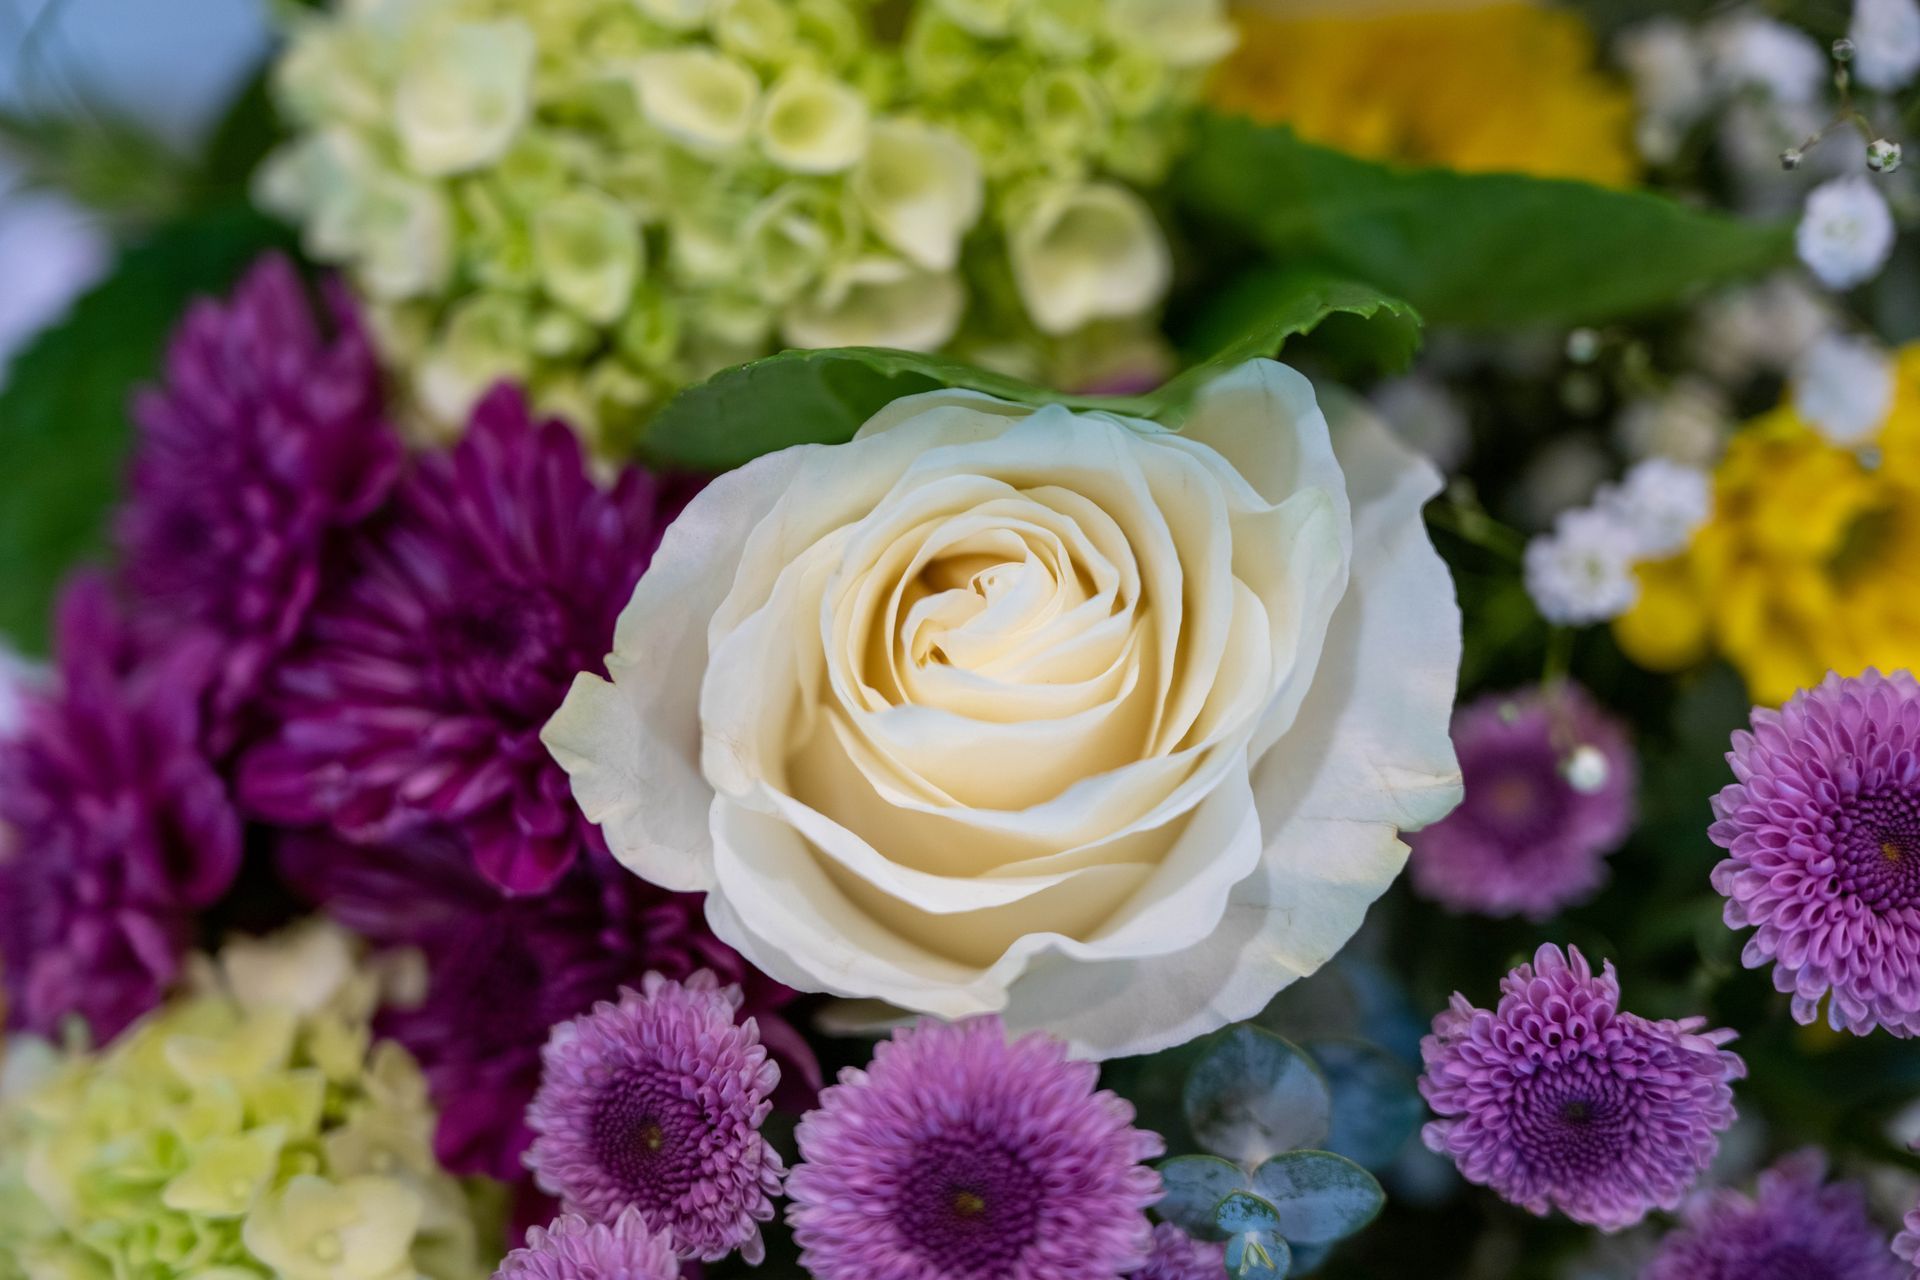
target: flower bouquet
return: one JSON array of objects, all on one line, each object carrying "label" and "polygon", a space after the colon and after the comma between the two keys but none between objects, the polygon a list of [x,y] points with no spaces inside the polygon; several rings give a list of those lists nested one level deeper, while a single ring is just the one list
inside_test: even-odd
[{"label": "flower bouquet", "polygon": [[[0,116],[0,1145],[0,1280],[1279,1280],[1899,1280],[1920,1275],[1920,738],[1920,352],[1902,137],[1920,101],[1920,0],[1748,7],[1502,0],[285,0],[246,26],[204,120],[175,127],[157,99],[54,93],[58,40],[15,39],[20,101]],[[211,2],[155,19],[151,39],[218,47]],[[70,37],[104,29],[83,0],[40,19]]]}]

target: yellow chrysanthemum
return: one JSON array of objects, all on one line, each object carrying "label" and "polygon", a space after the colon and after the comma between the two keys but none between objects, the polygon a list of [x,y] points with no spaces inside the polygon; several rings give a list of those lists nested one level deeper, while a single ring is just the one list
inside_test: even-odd
[{"label": "yellow chrysanthemum", "polygon": [[1872,665],[1887,670],[1920,664],[1920,343],[1899,353],[1895,402],[1878,442],[1878,460],[1830,444],[1787,405],[1771,412],[1736,434],[1716,472],[1714,514],[1681,557],[1642,568],[1642,599],[1616,626],[1616,636],[1631,658],[1654,670],[1679,670],[1717,651],[1742,671],[1754,699],[1773,706],[1832,671],[1851,676]]},{"label": "yellow chrysanthemum", "polygon": [[1370,157],[1466,170],[1574,178],[1615,186],[1631,184],[1639,171],[1632,143],[1633,105],[1629,90],[1596,69],[1593,34],[1576,14],[1526,3],[1439,4],[1405,0],[1397,4],[1273,0],[1240,10],[1241,45],[1214,75],[1208,96],[1214,107],[1289,126],[1311,140]]}]

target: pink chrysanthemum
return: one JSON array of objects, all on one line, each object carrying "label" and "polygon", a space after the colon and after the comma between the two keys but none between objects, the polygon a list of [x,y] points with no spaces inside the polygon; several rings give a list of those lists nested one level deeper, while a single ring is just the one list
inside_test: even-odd
[{"label": "pink chrysanthemum", "polygon": [[1152,1251],[1144,1267],[1130,1274],[1127,1280],[1220,1280],[1224,1272],[1224,1247],[1219,1244],[1195,1240],[1173,1224],[1162,1222],[1153,1226]]},{"label": "pink chrysanthemum", "polygon": [[1906,1280],[1906,1271],[1889,1251],[1886,1236],[1870,1219],[1863,1190],[1857,1183],[1823,1184],[1826,1162],[1818,1151],[1807,1150],[1788,1157],[1760,1176],[1754,1198],[1726,1190],[1699,1197],[1687,1209],[1684,1226],[1668,1235],[1644,1270],[1640,1280]]},{"label": "pink chrysanthemum", "polygon": [[637,1210],[628,1209],[610,1224],[590,1223],[576,1215],[562,1215],[548,1226],[529,1229],[525,1246],[508,1253],[495,1274],[495,1280],[677,1280],[680,1265],[666,1234],[651,1232]]},{"label": "pink chrysanthemum", "polygon": [[1636,761],[1624,728],[1575,685],[1563,684],[1551,688],[1485,697],[1455,713],[1452,734],[1465,781],[1464,801],[1447,818],[1410,837],[1412,883],[1422,895],[1458,911],[1543,919],[1590,896],[1604,880],[1606,858],[1632,829],[1637,785]]},{"label": "pink chrysanthemum", "polygon": [[1740,1057],[1721,1047],[1735,1037],[1731,1030],[1704,1031],[1704,1018],[1656,1022],[1619,1010],[1620,988],[1610,962],[1597,978],[1579,950],[1545,946],[1503,980],[1496,1010],[1479,1009],[1457,993],[1422,1042],[1421,1092],[1439,1117],[1422,1131],[1427,1147],[1452,1158],[1464,1177],[1539,1215],[1554,1207],[1576,1221],[1611,1231],[1636,1223],[1654,1206],[1673,1210],[1718,1149],[1717,1135],[1735,1120],[1730,1082],[1746,1074]]},{"label": "pink chrysanthemum", "polygon": [[987,1017],[956,1025],[923,1022],[879,1045],[869,1069],[847,1069],[797,1129],[802,1162],[789,1178],[790,1216],[804,1267],[818,1280],[1110,1280],[1147,1264],[1153,1239],[1145,1210],[1162,1194],[1158,1175],[1142,1163],[1164,1150],[1159,1136],[1132,1127],[1133,1107],[1110,1092],[1096,1090],[1097,1068],[1069,1060],[1060,1042],[1036,1033],[1009,1044],[999,1019]]},{"label": "pink chrysanthemum", "polygon": [[1864,1034],[1880,1026],[1899,1036],[1920,1035],[1920,686],[1907,671],[1886,676],[1872,670],[1853,680],[1830,675],[1816,689],[1799,691],[1781,710],[1755,709],[1750,732],[1735,733],[1728,759],[1738,780],[1715,796],[1709,836],[1730,855],[1713,869],[1712,886],[1728,898],[1724,919],[1731,928],[1756,927],[1742,954],[1748,968],[1772,964],[1775,988],[1792,996],[1792,1015],[1803,1024],[1814,1021],[1824,996],[1832,1028]]},{"label": "pink chrysanthemum", "polygon": [[633,1206],[653,1229],[667,1233],[681,1256],[716,1261],[738,1248],[750,1263],[765,1256],[759,1224],[772,1218],[783,1171],[781,1159],[759,1133],[781,1072],[760,1043],[755,1022],[735,1023],[742,998],[738,987],[720,987],[711,971],[700,971],[683,984],[649,973],[639,993],[624,990],[618,1003],[600,1002],[591,1013],[555,1027],[543,1055],[543,1081],[527,1115],[536,1136],[526,1158],[540,1188],[561,1198],[564,1210],[605,1222]]}]

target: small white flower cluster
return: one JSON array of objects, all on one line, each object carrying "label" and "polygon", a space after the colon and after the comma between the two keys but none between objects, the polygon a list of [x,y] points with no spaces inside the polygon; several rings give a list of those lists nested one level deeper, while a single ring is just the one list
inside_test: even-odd
[{"label": "small white flower cluster", "polygon": [[1823,284],[1835,290],[1851,289],[1877,276],[1891,255],[1896,233],[1893,217],[1887,202],[1870,177],[1855,174],[1825,182],[1809,194],[1795,238],[1800,259]]},{"label": "small white flower cluster", "polygon": [[1889,92],[1904,88],[1920,73],[1920,0],[1857,0],[1847,36],[1854,48],[1852,61],[1853,73],[1859,82],[1872,89]]},{"label": "small white flower cluster", "polygon": [[1876,436],[1892,408],[1896,379],[1891,356],[1876,342],[1868,338],[1830,334],[1813,343],[1795,369],[1792,401],[1797,412],[1831,442],[1842,447],[1862,446]]},{"label": "small white flower cluster", "polygon": [[1828,75],[1828,62],[1818,43],[1802,31],[1756,12],[1738,11],[1697,28],[1673,16],[1659,16],[1625,29],[1615,43],[1615,56],[1632,81],[1640,113],[1637,138],[1642,153],[1655,164],[1673,161],[1687,133],[1717,109],[1750,107],[1759,111],[1752,121],[1767,140],[1757,149],[1769,165],[1778,153],[1771,139],[1780,128],[1795,129],[1818,101]]},{"label": "small white flower cluster", "polygon": [[1627,612],[1639,598],[1635,565],[1671,557],[1684,549],[1712,511],[1711,477],[1705,470],[1663,458],[1651,458],[1634,465],[1618,485],[1603,486],[1591,505],[1562,512],[1551,532],[1532,539],[1524,555],[1524,575],[1527,589],[1544,617],[1557,625],[1584,625],[1608,620]]}]

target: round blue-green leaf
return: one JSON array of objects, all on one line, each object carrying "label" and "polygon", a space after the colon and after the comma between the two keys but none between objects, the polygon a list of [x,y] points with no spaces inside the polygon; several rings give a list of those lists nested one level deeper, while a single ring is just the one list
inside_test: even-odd
[{"label": "round blue-green leaf", "polygon": [[1215,1210],[1224,1199],[1247,1188],[1247,1175],[1239,1166],[1213,1156],[1191,1155],[1163,1161],[1158,1168],[1165,1190],[1164,1197],[1153,1207],[1158,1216],[1176,1225],[1197,1238],[1216,1240],[1223,1238],[1215,1224]]},{"label": "round blue-green leaf", "polygon": [[1277,1230],[1279,1219],[1275,1207],[1260,1197],[1245,1191],[1236,1191],[1223,1198],[1214,1210],[1214,1224],[1218,1231],[1228,1236]]},{"label": "round blue-green leaf", "polygon": [[1271,1232],[1250,1232],[1234,1236],[1228,1241],[1225,1260],[1227,1274],[1237,1280],[1283,1280],[1289,1273],[1291,1265],[1291,1251],[1287,1240]]},{"label": "round blue-green leaf", "polygon": [[1323,1149],[1348,1157],[1371,1170],[1381,1169],[1393,1161],[1417,1129],[1425,1113],[1413,1073],[1387,1051],[1362,1041],[1341,1039],[1310,1042],[1304,1046],[1324,1073],[1332,1093],[1332,1121]]},{"label": "round blue-green leaf", "polygon": [[1188,1122],[1198,1142],[1210,1152],[1251,1167],[1278,1153],[1322,1144],[1330,1128],[1332,1102],[1330,1092],[1320,1070],[1303,1051],[1279,1036],[1250,1024],[1239,1024],[1211,1044],[1189,1074],[1183,1098]]},{"label": "round blue-green leaf", "polygon": [[1296,1151],[1277,1156],[1264,1163],[1253,1175],[1252,1190],[1273,1205],[1278,1215],[1280,1233],[1291,1241],[1307,1244],[1322,1244],[1345,1238],[1369,1224],[1385,1204],[1385,1195],[1376,1179],[1361,1166],[1342,1156],[1323,1151]]}]

